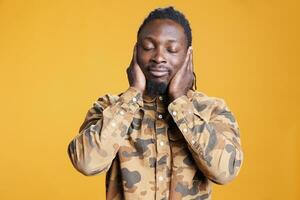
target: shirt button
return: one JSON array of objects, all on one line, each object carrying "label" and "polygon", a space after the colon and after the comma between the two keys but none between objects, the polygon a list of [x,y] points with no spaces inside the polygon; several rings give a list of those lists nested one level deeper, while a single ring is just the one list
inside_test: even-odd
[{"label": "shirt button", "polygon": [[177,112],[175,111],[173,111],[172,114],[174,116],[176,116]]},{"label": "shirt button", "polygon": [[90,129],[93,133],[95,130],[94,129],[95,125],[91,125],[90,128]]},{"label": "shirt button", "polygon": [[195,144],[195,140],[192,140],[191,143],[194,144]]},{"label": "shirt button", "polygon": [[134,101],[132,102],[137,102],[137,100],[134,96],[132,100]]},{"label": "shirt button", "polygon": [[161,100],[162,102],[163,98],[162,96],[161,96],[159,96],[159,100]]},{"label": "shirt button", "polygon": [[160,141],[160,146],[163,146],[164,144],[164,142],[162,141]]},{"label": "shirt button", "polygon": [[162,119],[163,117],[160,113],[158,116],[159,119]]},{"label": "shirt button", "polygon": [[159,180],[162,181],[163,181],[164,177],[163,176],[159,176]]}]

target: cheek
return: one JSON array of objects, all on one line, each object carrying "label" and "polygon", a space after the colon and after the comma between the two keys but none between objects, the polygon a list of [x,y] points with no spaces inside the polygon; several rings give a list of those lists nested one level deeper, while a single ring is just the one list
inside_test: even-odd
[{"label": "cheek", "polygon": [[149,59],[147,55],[138,51],[137,54],[137,63],[141,68],[144,72],[144,68],[145,69]]},{"label": "cheek", "polygon": [[184,58],[181,54],[181,56],[174,57],[171,61],[170,64],[171,62],[172,68],[171,77],[172,77],[177,73],[180,68],[181,70],[181,66],[182,68],[184,63]]}]

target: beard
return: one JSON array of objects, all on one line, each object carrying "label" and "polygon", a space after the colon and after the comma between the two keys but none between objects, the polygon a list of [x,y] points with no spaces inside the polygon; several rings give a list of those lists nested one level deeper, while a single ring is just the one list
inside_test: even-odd
[{"label": "beard", "polygon": [[167,94],[168,87],[168,83],[162,82],[158,82],[151,80],[147,80],[146,85],[146,90],[148,95],[153,96],[163,95]]}]

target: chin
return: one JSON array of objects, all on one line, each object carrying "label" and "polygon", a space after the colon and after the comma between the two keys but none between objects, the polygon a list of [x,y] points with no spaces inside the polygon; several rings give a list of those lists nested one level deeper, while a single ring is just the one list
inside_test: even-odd
[{"label": "chin", "polygon": [[146,80],[148,80],[149,81],[161,84],[163,84],[163,83],[168,85],[169,84],[169,80],[168,77],[152,77]]},{"label": "chin", "polygon": [[159,95],[166,94],[168,89],[168,86],[169,82],[165,80],[157,79],[157,78],[155,79],[147,79],[146,87],[148,92],[149,93],[153,95]]}]

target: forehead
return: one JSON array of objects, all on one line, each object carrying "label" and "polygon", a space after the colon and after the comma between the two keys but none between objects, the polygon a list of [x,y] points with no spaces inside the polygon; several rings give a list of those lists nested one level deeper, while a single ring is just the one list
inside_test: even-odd
[{"label": "forehead", "polygon": [[152,21],[151,21],[144,26],[141,31],[139,35],[139,39],[142,40],[149,37],[159,40],[175,40],[181,43],[185,43],[186,42],[186,38],[183,27],[179,24],[169,19],[156,19]]}]

